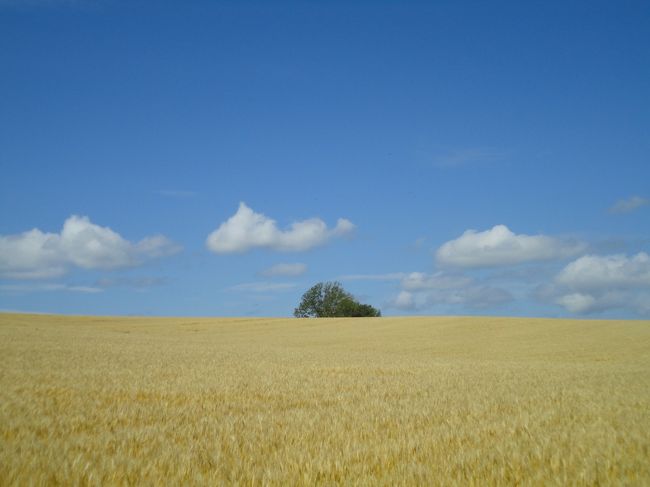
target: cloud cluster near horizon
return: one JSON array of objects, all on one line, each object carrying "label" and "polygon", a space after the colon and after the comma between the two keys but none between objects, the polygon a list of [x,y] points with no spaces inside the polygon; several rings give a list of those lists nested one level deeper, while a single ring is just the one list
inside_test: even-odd
[{"label": "cloud cluster near horizon", "polygon": [[[435,250],[434,267],[430,272],[395,272],[372,274],[348,274],[338,278],[345,281],[396,282],[393,295],[385,304],[391,308],[406,311],[426,310],[439,306],[463,309],[507,308],[508,303],[521,299],[533,299],[574,314],[585,315],[616,309],[650,316],[650,257],[647,253],[603,255],[587,254],[587,243],[544,235],[517,234],[504,225],[496,225],[483,231],[469,229],[456,238],[444,242]],[[36,228],[20,234],[0,236],[0,279],[41,280],[60,277],[74,269],[107,270],[136,267],[150,260],[180,252],[180,247],[163,235],[153,235],[132,243],[110,228],[95,224],[87,217],[74,215],[66,219],[60,232],[48,233]],[[318,217],[294,222],[282,231],[273,219],[254,211],[242,202],[236,212],[207,237],[206,246],[210,251],[220,254],[242,253],[257,248],[288,252],[305,251],[351,233],[356,226],[342,217],[332,229]],[[144,289],[164,282],[165,278],[131,278],[123,277],[101,278],[92,286],[60,283],[2,284],[0,290],[5,293],[60,291],[95,293],[110,287],[122,286]],[[295,282],[246,282],[232,286],[228,290],[257,294],[288,291],[297,287]],[[303,276],[308,266],[301,262],[277,263],[260,271],[257,276],[268,278]]]},{"label": "cloud cluster near horizon", "polygon": [[388,305],[395,308],[405,310],[417,310],[440,304],[451,305],[460,305],[475,309],[483,309],[503,304],[512,300],[513,296],[506,290],[485,283],[479,282],[474,278],[464,275],[453,275],[440,271],[433,274],[427,274],[419,272],[414,272],[407,275],[402,279],[401,284],[402,289]]},{"label": "cloud cluster near horizon", "polygon": [[[386,304],[390,307],[403,310],[422,310],[439,304],[456,305],[471,308],[487,308],[499,306],[514,300],[513,294],[502,286],[502,272],[511,269],[510,281],[520,288],[529,288],[537,280],[532,296],[538,301],[561,307],[573,314],[589,314],[614,309],[622,309],[641,314],[650,314],[650,257],[644,251],[632,256],[621,255],[582,255],[587,248],[587,244],[541,235],[516,234],[504,225],[497,225],[486,231],[467,230],[459,237],[442,244],[435,253],[435,261],[441,269],[431,274],[413,272],[402,277],[399,291]],[[564,260],[569,262],[554,272],[556,276],[544,279],[545,272],[536,277],[534,273],[516,273],[513,268],[525,264]],[[472,277],[477,271],[481,278]]]},{"label": "cloud cluster near horizon", "polygon": [[74,215],[66,219],[60,233],[47,233],[36,228],[18,235],[0,236],[0,277],[15,279],[43,279],[59,277],[65,274],[72,268],[109,270],[137,266],[148,260],[173,254],[179,251],[180,247],[164,236],[160,235],[151,236],[134,243],[127,240],[108,227],[103,227],[92,223],[88,217]]},{"label": "cloud cluster near horizon", "polygon": [[629,308],[643,314],[650,312],[650,256],[644,251],[630,257],[620,254],[602,256],[596,255],[585,255],[566,265],[557,275],[552,284],[540,287],[539,292],[542,298],[551,299],[570,312],[584,314],[616,308]]},{"label": "cloud cluster near horizon", "polygon": [[331,229],[319,218],[312,218],[292,223],[286,230],[280,230],[274,220],[249,208],[245,203],[241,202],[236,213],[223,223],[209,235],[206,241],[207,248],[213,252],[222,254],[233,253],[243,253],[256,248],[263,248],[280,251],[293,252],[305,251],[324,244],[332,238],[347,235],[354,231],[355,225],[347,219],[339,218],[335,227]]}]

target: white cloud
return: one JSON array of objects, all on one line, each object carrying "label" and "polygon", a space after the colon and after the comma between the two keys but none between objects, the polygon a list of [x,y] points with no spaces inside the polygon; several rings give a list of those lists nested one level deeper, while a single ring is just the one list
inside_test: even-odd
[{"label": "white cloud", "polygon": [[467,230],[458,238],[445,243],[436,251],[436,260],[441,265],[451,267],[478,268],[520,264],[525,262],[556,259],[574,256],[585,249],[584,243],[565,241],[542,235],[535,235],[515,234],[504,225],[496,225],[492,229],[481,232],[473,230]]},{"label": "white cloud", "polygon": [[512,301],[512,296],[508,291],[479,282],[469,277],[460,275],[452,275],[441,272],[429,275],[424,273],[416,272],[405,275],[401,282],[402,290],[388,305],[403,310],[422,309],[441,304],[448,305],[455,305],[477,309],[488,308]]},{"label": "white cloud", "polygon": [[284,283],[262,282],[252,282],[250,283],[244,283],[232,286],[229,289],[233,291],[253,292],[257,293],[272,292],[277,292],[286,291],[292,289],[296,287],[296,283]]},{"label": "white cloud", "polygon": [[644,314],[650,312],[650,257],[645,251],[629,257],[621,254],[603,256],[589,255],[581,257],[570,263],[556,276],[554,285],[543,292],[550,297],[555,296],[555,302],[572,313],[588,313],[617,308]]},{"label": "white cloud", "polygon": [[259,275],[266,277],[272,277],[287,276],[294,277],[302,275],[307,271],[307,266],[302,263],[281,263],[272,266],[260,272]]},{"label": "white cloud", "polygon": [[278,229],[276,222],[262,214],[256,213],[242,201],[236,213],[209,235],[206,241],[207,248],[216,253],[241,253],[256,248],[265,248],[282,251],[304,251],[323,244],[331,238],[351,233],[355,227],[348,219],[339,219],[335,228],[329,230],[326,224],[318,217],[292,223],[285,231]]},{"label": "white cloud", "polygon": [[417,308],[414,297],[412,293],[407,291],[401,291],[389,304],[389,306],[395,308],[403,310],[412,310]]},{"label": "white cloud", "polygon": [[617,201],[613,206],[608,209],[609,213],[613,214],[617,214],[628,213],[633,211],[643,206],[650,204],[650,200],[643,198],[639,196],[633,196],[629,198]]},{"label": "white cloud", "polygon": [[173,254],[181,248],[162,235],[147,237],[136,243],[131,243],[109,228],[93,224],[88,218],[73,215],[66,220],[60,233],[45,233],[38,229],[33,229],[18,235],[0,236],[0,277],[20,279],[29,279],[50,278],[63,275],[72,267],[87,269],[113,269],[138,265],[146,260]]},{"label": "white cloud", "polygon": [[581,257],[567,265],[559,274],[555,280],[560,284],[565,285],[571,289],[579,289],[584,290],[620,288],[650,287],[650,257],[645,252],[641,252],[631,257],[620,254],[606,256],[588,255]]},{"label": "white cloud", "polygon": [[554,302],[563,307],[569,312],[579,314],[590,314],[602,312],[609,310],[616,309],[634,313],[641,315],[646,315],[650,314],[650,292],[642,290],[618,290],[591,292],[571,292],[564,289],[565,294],[559,294],[556,298]]},{"label": "white cloud", "polygon": [[577,313],[586,313],[596,308],[597,301],[594,297],[588,294],[580,293],[572,293],[559,297],[556,302],[561,305],[570,312]]}]

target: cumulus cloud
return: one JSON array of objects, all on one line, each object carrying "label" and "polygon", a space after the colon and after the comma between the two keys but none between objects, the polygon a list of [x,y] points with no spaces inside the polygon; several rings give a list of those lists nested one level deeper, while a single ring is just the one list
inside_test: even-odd
[{"label": "cumulus cloud", "polygon": [[553,285],[547,287],[543,292],[545,297],[554,299],[555,303],[574,313],[592,313],[617,308],[637,312],[642,314],[650,312],[650,257],[644,251],[630,257],[620,254],[602,256],[596,255],[583,256],[565,266],[556,277]]},{"label": "cumulus cloud", "polygon": [[571,293],[559,297],[556,302],[569,311],[575,313],[584,313],[595,309],[598,301],[592,296],[588,294],[578,293]]},{"label": "cumulus cloud", "polygon": [[411,310],[416,309],[416,305],[415,300],[413,293],[406,291],[401,291],[389,304],[390,307],[392,307],[403,310]]},{"label": "cumulus cloud", "polygon": [[294,277],[302,275],[307,271],[307,266],[302,263],[281,263],[272,266],[260,272],[259,275],[266,277],[280,277],[285,276]]},{"label": "cumulus cloud", "polygon": [[179,251],[181,248],[162,235],[147,237],[135,243],[130,242],[108,227],[102,227],[91,222],[89,218],[73,215],[66,220],[60,233],[48,233],[35,229],[16,235],[0,236],[0,277],[20,279],[37,279],[61,276],[73,267],[85,269],[112,269],[135,266],[149,259],[166,256]]},{"label": "cumulus cloud", "polygon": [[608,212],[611,214],[617,214],[628,213],[633,211],[643,206],[650,204],[650,200],[643,198],[639,196],[633,196],[629,198],[617,201],[613,206],[609,208]]},{"label": "cumulus cloud", "polygon": [[511,301],[513,296],[507,291],[484,283],[478,282],[473,278],[461,275],[452,275],[441,272],[430,274],[415,272],[406,275],[401,281],[402,291],[388,304],[392,307],[405,310],[422,309],[440,304],[455,305],[477,309],[482,309],[496,306]]},{"label": "cumulus cloud", "polygon": [[559,274],[556,279],[558,283],[563,284],[572,289],[580,289],[584,290],[622,288],[650,287],[650,258],[647,253],[641,252],[631,257],[621,254],[604,256],[592,255],[583,256],[568,264]]},{"label": "cumulus cloud", "polygon": [[557,259],[571,257],[583,251],[586,247],[582,243],[562,240],[542,235],[535,235],[515,234],[506,225],[496,225],[492,229],[481,232],[470,230],[465,231],[461,236],[442,245],[436,252],[436,260],[440,265],[450,267],[475,268],[514,265],[534,261]]},{"label": "cumulus cloud", "polygon": [[304,251],[326,243],[329,239],[351,233],[355,227],[349,220],[340,218],[333,229],[328,229],[327,225],[320,218],[312,218],[292,223],[286,230],[280,230],[274,220],[262,214],[255,212],[242,201],[236,213],[209,235],[206,241],[207,248],[216,253],[241,253],[256,248],[264,248],[281,251]]}]

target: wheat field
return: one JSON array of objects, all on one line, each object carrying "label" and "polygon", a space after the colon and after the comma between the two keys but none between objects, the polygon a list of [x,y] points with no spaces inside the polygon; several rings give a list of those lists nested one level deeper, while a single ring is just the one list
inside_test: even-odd
[{"label": "wheat field", "polygon": [[607,321],[445,317],[349,319],[209,319],[76,317],[0,314],[0,485],[502,485],[650,485],[650,321]]}]

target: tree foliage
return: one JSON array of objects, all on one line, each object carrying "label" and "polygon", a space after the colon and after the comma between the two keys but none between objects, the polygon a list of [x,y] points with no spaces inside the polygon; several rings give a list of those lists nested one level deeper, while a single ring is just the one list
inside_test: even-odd
[{"label": "tree foliage", "polygon": [[359,303],[351,294],[344,290],[341,284],[337,282],[320,282],[313,286],[303,294],[299,305],[294,311],[294,316],[302,318],[307,317],[376,317],[381,316],[381,312],[370,305]]}]

